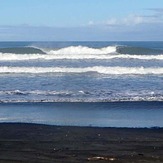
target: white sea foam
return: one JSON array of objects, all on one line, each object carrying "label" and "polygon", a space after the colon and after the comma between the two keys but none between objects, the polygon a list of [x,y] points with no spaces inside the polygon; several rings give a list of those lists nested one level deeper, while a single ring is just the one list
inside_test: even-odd
[{"label": "white sea foam", "polygon": [[[16,102],[108,102],[129,101],[163,101],[163,91],[161,90],[152,91],[150,90],[140,90],[134,91],[126,90],[112,91],[110,95],[110,90],[103,91],[99,90],[97,91],[87,90],[89,91],[81,90],[53,90],[2,90],[4,91],[0,91],[0,97],[1,95],[0,103],[7,102],[5,103]],[[46,97],[46,98],[43,97],[47,96]]]},{"label": "white sea foam", "polygon": [[45,59],[49,56],[48,55],[36,54],[19,54],[5,53],[0,53],[0,61],[16,61],[29,60],[44,59]]},{"label": "white sea foam", "polygon": [[40,90],[33,90],[29,91],[31,90],[26,91],[16,90],[2,90],[4,91],[0,91],[0,95],[47,95],[51,96],[60,95],[67,95],[78,94],[82,94],[80,91],[76,92],[77,93],[70,91],[54,91],[46,90],[48,91]]},{"label": "white sea foam", "polygon": [[87,55],[92,54],[97,54],[95,55],[104,54],[115,53],[116,51],[116,46],[110,46],[103,48],[99,49],[86,47],[82,46],[72,46],[64,48],[57,50],[52,50],[48,52],[49,54],[62,55],[68,55],[66,54],[70,55],[68,54],[78,55],[83,54]]},{"label": "white sea foam", "polygon": [[61,60],[65,59],[76,60],[91,59],[102,60],[119,59],[131,59],[148,60],[163,60],[163,54],[157,55],[138,55],[120,54],[72,54],[74,53],[68,54],[53,54],[49,52],[49,54],[16,54],[4,53],[0,53],[0,61],[16,61],[33,60]]},{"label": "white sea foam", "polygon": [[40,103],[46,102],[44,103],[49,102],[128,102],[128,101],[132,102],[149,101],[163,101],[163,96],[157,97],[142,97],[136,96],[138,97],[127,97],[123,98],[125,97],[119,98],[121,97],[115,98],[87,98],[89,97],[85,98],[66,98],[62,97],[64,98],[58,97],[60,98],[46,99],[27,99],[29,100],[21,99],[4,99],[0,100],[0,103],[28,103],[30,102],[35,103],[42,102]]},{"label": "white sea foam", "polygon": [[28,73],[33,74],[50,73],[81,73],[94,72],[102,74],[119,75],[142,75],[151,74],[155,74],[160,75],[158,74],[163,74],[163,68],[161,67],[152,67],[148,68],[140,67],[108,67],[98,66],[94,66],[94,67],[76,68],[57,67],[0,67],[0,72],[1,74],[10,73]]}]

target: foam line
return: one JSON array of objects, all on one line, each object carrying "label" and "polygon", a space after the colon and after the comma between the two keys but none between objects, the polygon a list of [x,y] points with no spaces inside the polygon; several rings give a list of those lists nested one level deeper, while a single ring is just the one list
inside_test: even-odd
[{"label": "foam line", "polygon": [[70,59],[74,60],[91,59],[103,60],[118,59],[131,59],[148,60],[163,60],[163,55],[137,55],[121,54],[117,54],[99,55],[90,54],[88,55],[82,54],[78,55],[72,54],[65,54],[61,55],[57,54],[44,54],[46,55],[38,54],[16,54],[0,53],[0,61],[16,61],[33,60],[55,60]]},{"label": "foam line", "polygon": [[160,75],[158,74],[163,74],[163,68],[161,67],[153,67],[149,68],[139,67],[108,67],[98,66],[94,66],[94,67],[76,68],[57,67],[0,67],[0,72],[1,74],[8,73],[28,73],[33,74],[50,73],[80,73],[95,72],[100,74],[121,75],[125,74],[128,75],[142,75],[151,74],[155,74]]}]

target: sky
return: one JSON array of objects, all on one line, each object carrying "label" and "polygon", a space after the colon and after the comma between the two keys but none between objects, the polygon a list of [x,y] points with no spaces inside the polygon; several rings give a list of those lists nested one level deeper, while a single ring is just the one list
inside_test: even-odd
[{"label": "sky", "polygon": [[163,41],[163,0],[0,0],[0,41]]}]

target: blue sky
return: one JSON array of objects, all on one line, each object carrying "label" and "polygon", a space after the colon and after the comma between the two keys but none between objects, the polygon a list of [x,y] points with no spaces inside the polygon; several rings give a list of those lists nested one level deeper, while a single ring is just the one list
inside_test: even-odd
[{"label": "blue sky", "polygon": [[148,41],[155,40],[163,40],[163,0],[0,0],[0,41],[34,41],[32,40],[41,41],[107,41],[136,40],[144,40]]}]

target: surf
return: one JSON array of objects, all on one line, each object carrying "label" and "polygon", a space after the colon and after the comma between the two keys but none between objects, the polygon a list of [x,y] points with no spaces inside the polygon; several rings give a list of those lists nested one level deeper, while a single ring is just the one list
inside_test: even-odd
[{"label": "surf", "polygon": [[[149,49],[132,47],[115,46],[111,46],[100,48],[92,48],[84,46],[70,46],[63,48],[50,50],[34,47],[11,48],[1,48],[0,51],[0,61],[17,61],[38,60],[87,60],[91,59],[98,60],[103,60],[122,59],[127,59],[148,60],[163,60],[163,53],[157,54],[150,54]],[[143,54],[145,52],[141,51],[143,49],[149,52],[149,54]],[[142,54],[137,54],[138,52]],[[157,51],[159,50],[155,50],[155,52]],[[132,51],[132,54],[128,54],[131,53]],[[161,52],[160,49],[159,52]]]},{"label": "surf", "polygon": [[3,66],[5,67],[0,67],[0,74],[20,74],[20,73],[23,74],[29,73],[30,74],[35,74],[54,73],[91,73],[107,74],[110,75],[146,75],[150,74],[159,75],[163,74],[163,68],[161,67],[152,67],[148,68],[140,67],[111,67],[97,66],[80,68],[72,67],[74,68],[60,67],[11,67]]},{"label": "surf", "polygon": [[62,59],[71,60],[84,60],[88,59],[103,60],[120,59],[129,59],[146,60],[163,60],[163,54],[157,55],[135,55],[123,54],[105,55],[94,55],[90,54],[88,55],[82,54],[78,55],[72,54],[62,54],[64,55],[56,54],[14,54],[4,53],[0,53],[0,61],[17,61],[34,60],[64,60]]}]

